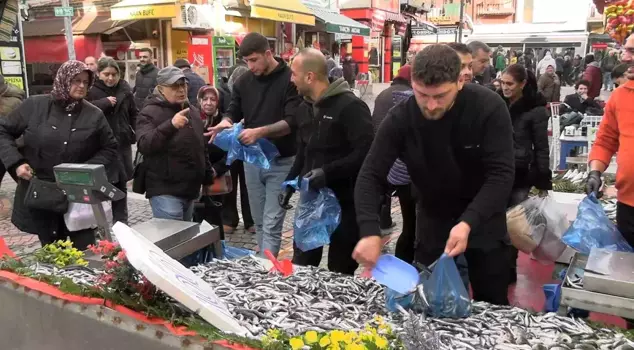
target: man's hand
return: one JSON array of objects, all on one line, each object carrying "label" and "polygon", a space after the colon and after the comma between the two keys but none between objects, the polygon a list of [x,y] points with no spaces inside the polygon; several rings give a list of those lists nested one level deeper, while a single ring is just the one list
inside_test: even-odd
[{"label": "man's hand", "polygon": [[16,174],[18,177],[28,181],[32,179],[33,175],[33,171],[29,164],[26,163],[21,165],[16,169]]},{"label": "man's hand", "polygon": [[115,106],[117,102],[117,101],[116,97],[112,96],[111,96],[107,97],[107,98],[113,107],[114,106]]},{"label": "man's hand", "polygon": [[602,194],[603,193],[599,192],[602,185],[601,173],[597,170],[592,170],[589,174],[587,180],[586,187],[586,191],[587,195],[594,193],[597,198],[600,198]]},{"label": "man's hand", "polygon": [[239,141],[243,144],[246,145],[250,145],[255,143],[258,139],[262,137],[262,129],[260,128],[252,128],[248,129],[244,129],[238,136]]},{"label": "man's hand", "polygon": [[171,121],[173,126],[178,129],[180,129],[186,126],[189,122],[187,115],[189,111],[189,107],[175,114]]},{"label": "man's hand", "polygon": [[455,257],[461,254],[466,250],[468,241],[469,234],[471,229],[468,224],[464,222],[461,222],[454,226],[450,232],[449,238],[446,244],[445,253],[451,257]]},{"label": "man's hand", "polygon": [[362,265],[368,269],[372,269],[375,265],[381,253],[382,244],[382,240],[380,236],[369,236],[361,239],[357,244],[353,252],[352,257],[361,265]]},{"label": "man's hand", "polygon": [[224,119],[214,127],[210,127],[206,130],[209,132],[203,134],[206,137],[210,137],[210,139],[209,143],[212,143],[215,138],[217,134],[224,130],[233,126],[233,125],[229,120],[225,119]]},{"label": "man's hand", "polygon": [[292,209],[292,206],[288,204],[295,190],[292,186],[286,186],[283,192],[281,192],[278,196],[278,203],[280,207],[286,210],[288,210]]},{"label": "man's hand", "polygon": [[326,186],[326,177],[325,173],[322,168],[318,168],[312,170],[305,175],[303,181],[308,181],[308,186],[313,190],[317,191]]}]

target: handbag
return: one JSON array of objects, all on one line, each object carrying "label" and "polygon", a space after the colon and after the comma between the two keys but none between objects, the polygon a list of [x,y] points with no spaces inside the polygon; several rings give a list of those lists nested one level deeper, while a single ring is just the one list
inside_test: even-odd
[{"label": "handbag", "polygon": [[49,211],[60,214],[64,214],[68,211],[69,203],[65,192],[57,186],[55,182],[46,181],[33,177],[29,183],[24,200],[24,204],[26,208]]},{"label": "handbag", "polygon": [[226,173],[216,178],[215,178],[210,190],[206,194],[212,196],[218,195],[222,195],[227,194],[233,191],[233,185],[232,178],[230,172],[226,172]]}]

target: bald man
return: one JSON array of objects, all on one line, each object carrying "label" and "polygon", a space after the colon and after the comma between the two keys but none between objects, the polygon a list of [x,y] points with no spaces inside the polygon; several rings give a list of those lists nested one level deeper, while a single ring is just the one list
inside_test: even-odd
[{"label": "bald man", "polygon": [[97,60],[92,56],[87,56],[85,59],[84,63],[86,64],[88,68],[96,74],[98,73],[97,64]]},{"label": "bald man", "polygon": [[[353,199],[355,183],[358,173],[373,140],[373,129],[371,113],[366,103],[356,97],[345,80],[340,78],[329,84],[326,59],[320,51],[311,48],[300,51],[291,64],[291,79],[304,100],[297,110],[296,121],[292,126],[298,134],[297,154],[287,180],[298,178],[308,181],[308,186],[313,190],[317,191],[323,188],[333,189],[341,207],[341,221],[331,236],[328,259],[328,270],[353,275],[358,265],[352,257],[353,249],[360,238]],[[310,250],[303,246],[299,246],[294,242],[293,264],[319,266],[322,255],[322,247]],[[287,209],[289,200],[295,190],[288,186],[280,196],[280,205]]]}]

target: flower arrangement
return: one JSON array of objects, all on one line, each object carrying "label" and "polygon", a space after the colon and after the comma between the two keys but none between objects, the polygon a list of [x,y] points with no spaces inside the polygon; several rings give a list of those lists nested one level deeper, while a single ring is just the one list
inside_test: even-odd
[{"label": "flower arrangement", "polygon": [[316,350],[369,350],[392,349],[403,349],[397,335],[393,333],[391,328],[382,317],[376,316],[372,321],[367,324],[363,330],[359,331],[349,331],[335,330],[322,333],[315,331],[308,331],[301,335],[290,337],[283,332],[276,329],[268,331],[266,336],[262,340],[265,349]]},{"label": "flower arrangement", "polygon": [[72,265],[87,266],[88,262],[83,259],[84,253],[73,247],[73,243],[68,239],[66,240],[59,240],[45,246],[35,252],[35,257],[38,262],[42,263],[55,265],[56,267],[61,268]]}]

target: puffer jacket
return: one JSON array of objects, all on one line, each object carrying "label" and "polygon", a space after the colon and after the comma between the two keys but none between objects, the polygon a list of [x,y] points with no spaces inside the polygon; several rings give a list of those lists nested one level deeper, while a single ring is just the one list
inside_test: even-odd
[{"label": "puffer jacket", "polygon": [[[515,176],[514,187],[517,188],[534,186],[541,190],[548,190],[552,189],[552,184],[549,157],[549,147],[547,131],[548,115],[545,98],[539,93],[534,98],[523,97],[509,107],[514,133],[515,159]],[[508,105],[509,101],[505,99]]]},{"label": "puffer jacket", "polygon": [[158,68],[152,64],[148,64],[140,68],[140,69],[136,74],[135,85],[133,91],[135,99],[136,104],[138,109],[142,109],[145,101],[148,96],[152,94],[153,91],[157,84]]},{"label": "puffer jacket", "polygon": [[204,124],[199,110],[192,106],[189,111],[188,117],[190,122],[184,127],[180,129],[175,128],[171,121],[175,114],[182,110],[182,105],[168,103],[155,88],[154,94],[146,100],[145,104],[137,119],[137,128],[138,150],[144,156],[143,165],[145,169],[145,190],[147,198],[162,195],[170,195],[189,200],[197,199],[200,194],[201,185],[209,185],[213,183],[213,175],[207,153],[207,141],[203,135],[204,131]]},{"label": "puffer jacket", "polygon": [[[136,119],[138,112],[130,86],[126,81],[122,80],[114,87],[109,87],[101,80],[97,80],[88,93],[87,100],[102,110],[118,142],[120,147],[127,146],[136,143],[136,137],[134,129],[136,126]],[[111,96],[116,97],[117,101],[114,107],[107,98]]]},{"label": "puffer jacket", "polygon": [[17,87],[11,84],[5,84],[4,86],[0,86],[0,117],[6,116],[15,109],[21,104],[25,97],[25,92]]}]

